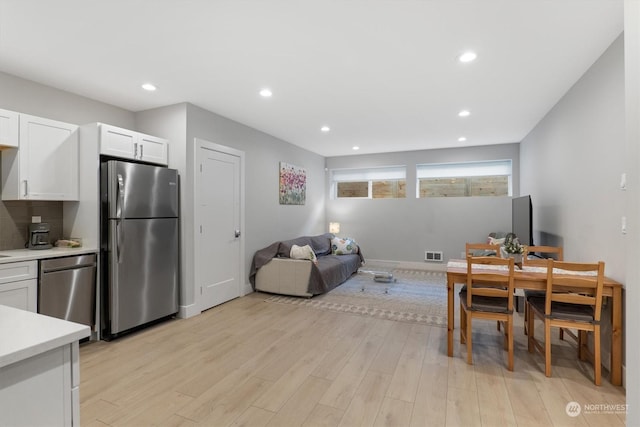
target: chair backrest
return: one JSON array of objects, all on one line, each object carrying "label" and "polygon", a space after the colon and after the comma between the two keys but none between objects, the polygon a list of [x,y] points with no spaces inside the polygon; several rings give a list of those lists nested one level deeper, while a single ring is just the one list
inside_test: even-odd
[{"label": "chair backrest", "polygon": [[472,308],[472,302],[473,296],[482,296],[500,298],[504,298],[507,302],[507,307],[509,312],[513,311],[514,279],[514,262],[513,258],[488,257],[481,257],[467,256],[467,306]]},{"label": "chair backrest", "polygon": [[554,261],[549,258],[548,262],[545,314],[550,316],[551,310],[552,302],[567,303],[578,305],[592,306],[593,310],[593,320],[599,323],[601,314],[603,286],[604,280],[604,262],[592,263],[582,263]]},{"label": "chair backrest", "polygon": [[[526,246],[523,255],[523,265],[536,266],[547,266],[547,258],[552,258],[557,261],[563,261],[563,247],[547,246]],[[542,258],[537,258],[535,257],[529,258],[531,254],[537,254],[541,254]]]},{"label": "chair backrest", "polygon": [[466,252],[465,250],[466,257],[473,256],[486,256],[490,254],[490,253],[494,253],[496,257],[501,257],[500,245],[495,244],[483,243],[466,243]]}]

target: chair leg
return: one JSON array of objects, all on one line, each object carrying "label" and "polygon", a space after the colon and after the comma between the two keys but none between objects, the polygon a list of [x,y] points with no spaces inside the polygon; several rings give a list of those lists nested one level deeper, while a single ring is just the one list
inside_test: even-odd
[{"label": "chair leg", "polygon": [[588,340],[587,331],[579,330],[578,333],[578,338],[577,342],[578,348],[578,358],[583,361],[587,360],[588,351]]},{"label": "chair leg", "polygon": [[545,374],[547,377],[551,377],[551,328],[549,320],[545,318]]},{"label": "chair leg", "polygon": [[527,306],[528,317],[527,321],[528,325],[528,352],[531,353],[534,351],[534,345],[533,341],[535,336],[534,329],[534,317],[533,312],[531,306]]},{"label": "chair leg", "polygon": [[497,321],[497,331],[500,332],[501,330],[501,325],[500,321]]},{"label": "chair leg", "polygon": [[462,305],[461,303],[460,308],[460,343],[463,344],[466,342],[466,320],[467,314]]},{"label": "chair leg", "polygon": [[470,366],[471,365],[473,364],[472,359],[472,317],[471,315],[467,315],[466,330],[467,328],[466,338],[467,344],[467,362]]},{"label": "chair leg", "polygon": [[513,318],[511,317],[507,322],[506,328],[508,336],[508,367],[509,372],[514,370],[514,355],[513,332]]},{"label": "chair leg", "polygon": [[559,328],[559,338],[560,340],[564,340],[564,328]]},{"label": "chair leg", "polygon": [[527,335],[528,333],[528,327],[529,309],[529,305],[526,298],[524,300],[524,335]]},{"label": "chair leg", "polygon": [[594,379],[595,385],[601,386],[601,356],[600,333],[600,326],[596,324],[594,331]]}]

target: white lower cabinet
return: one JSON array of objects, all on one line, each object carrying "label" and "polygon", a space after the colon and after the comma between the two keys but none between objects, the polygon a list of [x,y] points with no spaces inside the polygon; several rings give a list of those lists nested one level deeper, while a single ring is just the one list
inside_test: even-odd
[{"label": "white lower cabinet", "polygon": [[0,264],[0,304],[33,312],[37,312],[37,261],[24,261],[19,262]]},{"label": "white lower cabinet", "polygon": [[79,366],[79,346],[77,341],[48,351],[7,366],[0,368],[0,425],[15,426],[79,426],[80,422],[78,378]]}]

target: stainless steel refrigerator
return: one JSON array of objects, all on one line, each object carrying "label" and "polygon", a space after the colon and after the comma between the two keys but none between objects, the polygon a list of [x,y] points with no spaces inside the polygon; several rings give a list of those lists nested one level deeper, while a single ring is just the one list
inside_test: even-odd
[{"label": "stainless steel refrigerator", "polygon": [[101,208],[102,226],[101,230],[102,278],[102,335],[106,340],[137,327],[176,314],[178,309],[179,269],[179,185],[177,170],[149,165],[111,160],[101,163]]}]

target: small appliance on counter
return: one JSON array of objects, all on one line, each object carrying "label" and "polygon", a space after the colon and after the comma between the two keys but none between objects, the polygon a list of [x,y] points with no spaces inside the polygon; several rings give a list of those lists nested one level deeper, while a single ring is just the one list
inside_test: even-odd
[{"label": "small appliance on counter", "polygon": [[29,225],[28,241],[26,245],[27,248],[36,250],[45,249],[50,249],[52,246],[50,242],[49,237],[50,228],[48,223],[33,223]]}]

